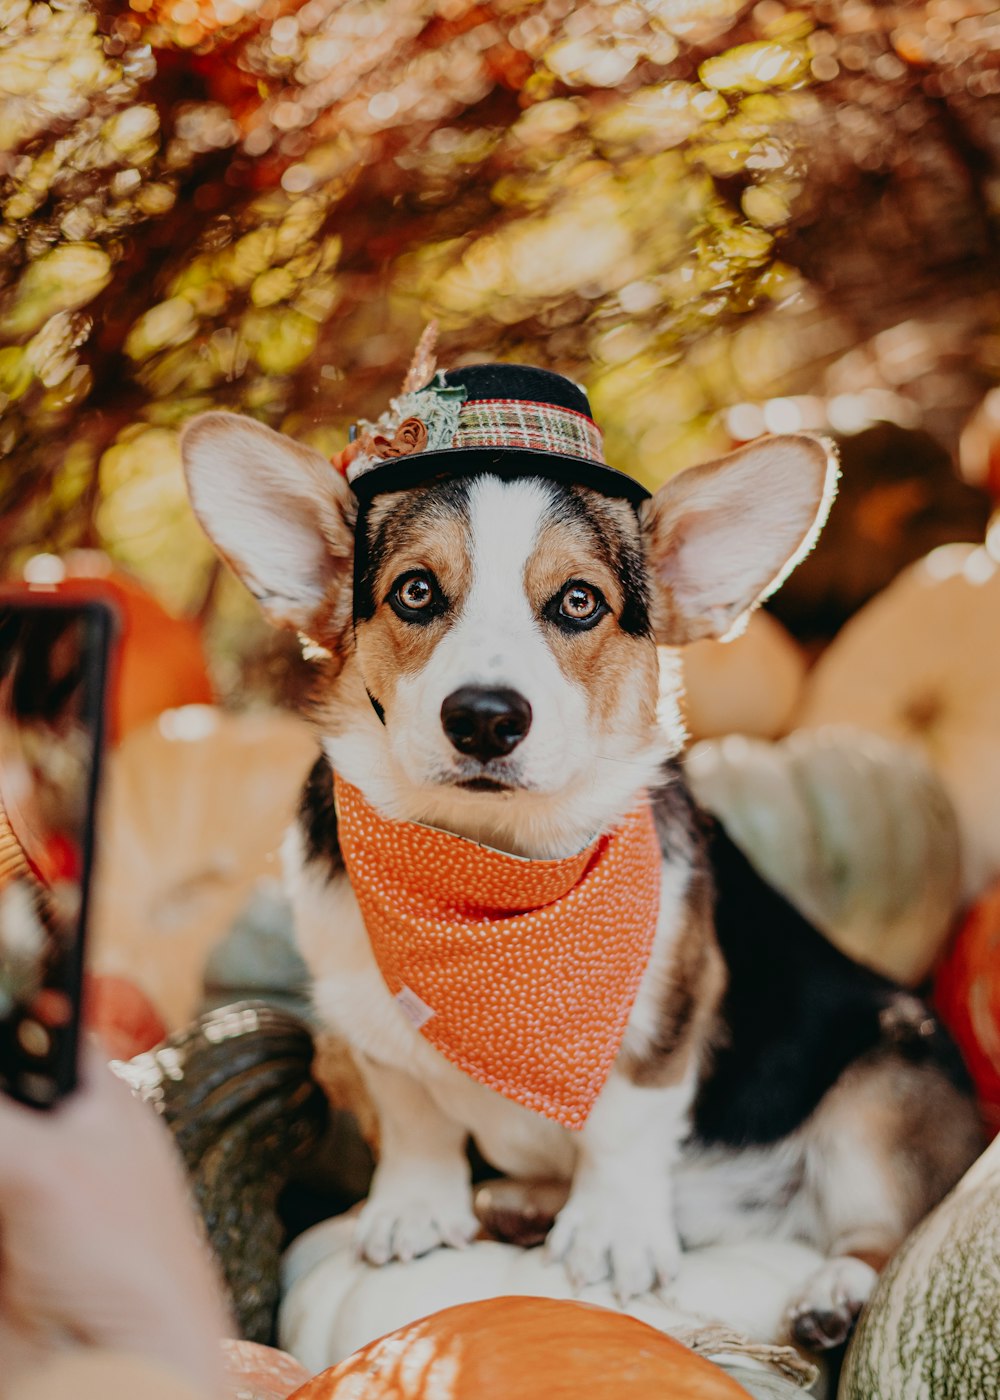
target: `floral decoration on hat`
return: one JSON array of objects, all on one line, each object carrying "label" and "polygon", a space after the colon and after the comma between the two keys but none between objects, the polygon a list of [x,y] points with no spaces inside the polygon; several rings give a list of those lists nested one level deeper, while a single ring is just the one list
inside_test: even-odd
[{"label": "floral decoration on hat", "polygon": [[414,452],[425,450],[428,444],[429,436],[426,425],[420,418],[410,417],[403,420],[391,440],[381,435],[371,438],[371,453],[381,459],[409,455]]},{"label": "floral decoration on hat", "polygon": [[399,394],[391,400],[388,408],[374,423],[364,420],[358,423],[354,440],[331,458],[332,465],[343,474],[352,478],[380,461],[449,446],[457,429],[459,409],[467,396],[462,388],[446,385],[442,373],[435,374],[438,325],[432,320],[424,330],[417,345]]},{"label": "floral decoration on hat", "polygon": [[438,371],[430,385],[417,391],[403,394],[391,400],[389,408],[374,424],[364,422],[358,423],[360,450],[350,464],[350,479],[354,478],[384,460],[417,452],[441,450],[450,447],[458,431],[461,409],[467,397],[466,390],[460,386],[450,386],[445,382],[443,372]]}]

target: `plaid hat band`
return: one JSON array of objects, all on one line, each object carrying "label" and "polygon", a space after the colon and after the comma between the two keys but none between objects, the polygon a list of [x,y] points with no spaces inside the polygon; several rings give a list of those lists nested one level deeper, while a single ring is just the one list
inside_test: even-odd
[{"label": "plaid hat band", "polygon": [[[520,449],[559,455],[604,464],[601,432],[593,420],[580,412],[557,405],[527,400],[473,400],[456,405],[457,415],[440,414],[436,400],[428,400],[426,414],[413,413],[400,423],[392,438],[377,436],[369,438],[347,470],[348,480],[353,483],[361,475],[389,459],[430,451],[474,449]],[[449,417],[451,422],[434,422]]]},{"label": "plaid hat band", "polygon": [[457,448],[483,448],[508,447],[555,453],[603,463],[602,434],[597,425],[583,414],[560,406],[528,401],[506,400],[482,400],[464,404],[453,445]]}]

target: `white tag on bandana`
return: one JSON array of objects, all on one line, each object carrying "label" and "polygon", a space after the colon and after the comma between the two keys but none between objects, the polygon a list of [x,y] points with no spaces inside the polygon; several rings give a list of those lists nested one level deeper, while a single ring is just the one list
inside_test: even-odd
[{"label": "white tag on bandana", "polygon": [[409,987],[404,985],[393,999],[416,1030],[420,1030],[436,1013]]}]

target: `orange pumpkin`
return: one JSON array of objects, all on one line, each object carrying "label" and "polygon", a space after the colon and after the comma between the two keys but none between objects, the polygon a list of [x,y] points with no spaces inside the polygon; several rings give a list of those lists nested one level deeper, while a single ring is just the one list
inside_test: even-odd
[{"label": "orange pumpkin", "polygon": [[255,710],[237,714],[206,706],[184,706],[130,733],[109,757],[100,817],[100,860],[96,869],[91,910],[89,959],[92,970],[130,977],[150,994],[172,1030],[182,1025],[196,1012],[207,954],[226,934],[262,878],[278,873],[274,855],[295,809],[301,784],[315,757],[315,741],[306,725],[286,712]]},{"label": "orange pumpkin", "polygon": [[1000,882],[975,903],[962,924],[949,953],[938,973],[934,999],[937,1010],[961,1049],[977,1090],[988,1129],[994,1135],[1000,1132]]},{"label": "orange pumpkin", "polygon": [[309,1374],[301,1364],[284,1352],[268,1346],[241,1340],[225,1340],[223,1344],[223,1353],[226,1366],[226,1400],[283,1400],[310,1378]]},{"label": "orange pumpkin", "polygon": [[119,632],[109,687],[108,734],[112,742],[167,709],[191,703],[212,703],[213,694],[199,627],[195,621],[173,616],[131,576],[113,567],[107,557],[94,551],[78,551],[61,560],[63,577],[51,583],[27,585],[32,593],[41,591],[70,599],[94,599],[107,602],[118,614]]},{"label": "orange pumpkin", "polygon": [[485,1300],[449,1308],[377,1340],[297,1390],[292,1400],[428,1400],[440,1396],[481,1400],[643,1400],[748,1400],[748,1392],[717,1367],[645,1323],[604,1308],[573,1301],[517,1296]]}]

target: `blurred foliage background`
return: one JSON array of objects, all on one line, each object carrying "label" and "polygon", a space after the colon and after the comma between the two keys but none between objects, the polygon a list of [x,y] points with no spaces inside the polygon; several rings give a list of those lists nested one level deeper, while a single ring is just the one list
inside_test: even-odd
[{"label": "blurred foliage background", "polygon": [[[333,453],[357,416],[376,417],[398,385],[424,323],[439,320],[442,364],[497,357],[547,365],[584,381],[606,432],[608,459],[654,486],[675,471],[765,431],[823,427],[845,435],[892,432],[895,467],[861,522],[870,553],[885,555],[895,523],[923,512],[926,526],[913,555],[935,542],[942,514],[962,517],[959,532],[980,531],[987,511],[950,477],[960,446],[972,476],[1000,475],[987,393],[1000,377],[1000,13],[984,0],[821,0],[796,6],[768,0],[319,0],[0,0],[0,550],[9,572],[37,552],[101,546],[175,608],[205,619],[218,661],[220,690],[232,697],[281,673],[281,643],[262,649],[249,602],[216,565],[187,508],[177,460],[177,431],[188,416],[216,405],[246,412]],[[916,442],[944,485],[913,484],[906,467]]]}]

